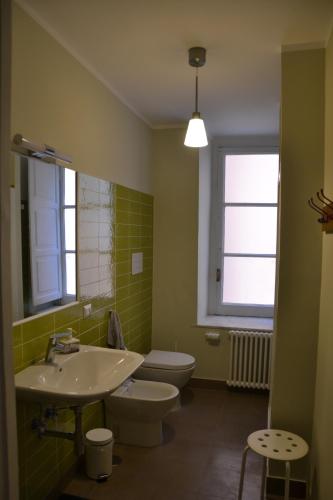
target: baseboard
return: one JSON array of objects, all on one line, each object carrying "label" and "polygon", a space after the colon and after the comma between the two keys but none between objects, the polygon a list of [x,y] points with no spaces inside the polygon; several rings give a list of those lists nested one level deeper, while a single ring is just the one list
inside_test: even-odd
[{"label": "baseboard", "polygon": [[191,378],[188,384],[189,387],[197,388],[216,389],[221,389],[225,390],[228,388],[226,382],[221,380],[208,379],[196,378]]},{"label": "baseboard", "polygon": [[246,388],[229,386],[226,381],[211,379],[207,379],[192,377],[188,384],[189,387],[198,388],[212,389],[219,390],[226,390],[234,392],[250,392],[264,394],[268,394],[270,390],[266,389]]},{"label": "baseboard", "polygon": [[[285,482],[283,478],[272,477],[268,476],[266,479],[266,491],[267,495],[274,495],[284,497],[284,492]],[[289,491],[290,493],[290,497],[294,498],[305,499],[307,498],[307,485],[305,481],[290,479],[290,487]]]}]

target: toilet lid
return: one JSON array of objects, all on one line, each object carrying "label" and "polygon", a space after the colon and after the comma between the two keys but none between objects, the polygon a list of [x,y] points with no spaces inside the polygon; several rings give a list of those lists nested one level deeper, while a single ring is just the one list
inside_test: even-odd
[{"label": "toilet lid", "polygon": [[144,360],[141,366],[145,367],[167,369],[172,369],[176,370],[187,369],[195,364],[195,358],[192,356],[184,353],[174,352],[155,350],[151,350]]}]

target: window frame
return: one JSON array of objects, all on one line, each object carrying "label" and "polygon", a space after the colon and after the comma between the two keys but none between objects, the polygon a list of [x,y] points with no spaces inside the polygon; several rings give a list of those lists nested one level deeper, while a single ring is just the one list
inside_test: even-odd
[{"label": "window frame", "polygon": [[[225,156],[234,154],[238,155],[261,154],[279,154],[279,148],[276,146],[217,146],[215,152],[213,161],[212,182],[211,224],[209,280],[208,313],[221,316],[229,316],[273,318],[274,314],[274,305],[242,304],[232,304],[228,303],[222,304],[223,261],[223,257],[228,256],[236,256],[268,258],[275,258],[275,267],[277,267],[277,246],[278,236],[277,234],[276,249],[275,254],[238,254],[224,253],[224,219],[225,207],[232,206],[247,207],[245,206],[262,207],[277,207],[277,219],[279,211],[279,195],[276,203],[225,203],[225,188],[224,184],[225,176]],[[217,280],[217,270],[220,269],[220,281]],[[279,175],[278,178],[278,185],[277,189],[279,189]]]}]

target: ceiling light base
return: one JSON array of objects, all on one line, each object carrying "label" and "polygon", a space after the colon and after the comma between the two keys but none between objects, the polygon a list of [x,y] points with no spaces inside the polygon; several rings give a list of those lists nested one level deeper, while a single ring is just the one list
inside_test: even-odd
[{"label": "ceiling light base", "polygon": [[204,65],[206,61],[206,49],[202,47],[193,47],[189,49],[189,64],[194,67],[198,68],[204,66]]}]

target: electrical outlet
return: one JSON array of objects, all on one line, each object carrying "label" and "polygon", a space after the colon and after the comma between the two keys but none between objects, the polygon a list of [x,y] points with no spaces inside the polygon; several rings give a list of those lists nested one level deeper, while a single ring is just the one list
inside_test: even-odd
[{"label": "electrical outlet", "polygon": [[90,304],[86,304],[88,305],[83,306],[83,318],[86,318],[90,316],[92,312],[92,305]]}]

